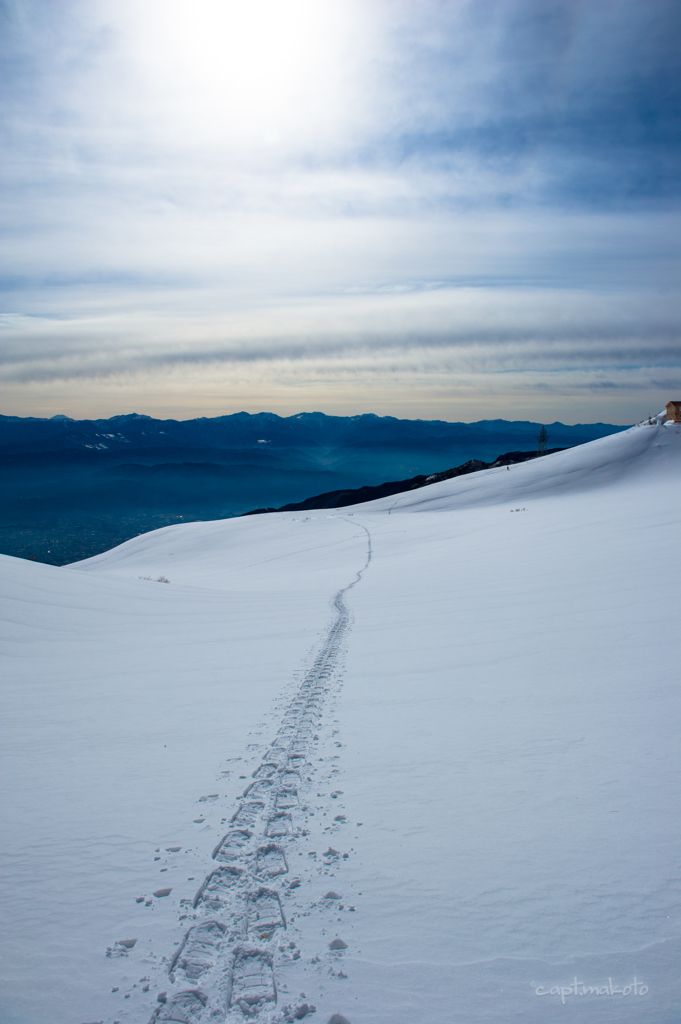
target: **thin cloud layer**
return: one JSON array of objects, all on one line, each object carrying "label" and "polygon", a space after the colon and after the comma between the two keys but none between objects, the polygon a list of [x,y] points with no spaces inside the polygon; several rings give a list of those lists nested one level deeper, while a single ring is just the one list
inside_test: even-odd
[{"label": "thin cloud layer", "polygon": [[[521,399],[568,419],[578,406],[600,420],[606,390],[611,418],[626,423],[658,403],[681,378],[678,299],[680,114],[678,5],[663,0],[598,5],[547,0],[406,3],[292,0],[290,4],[171,0],[160,3],[15,1],[0,4],[5,41],[4,326],[4,412],[48,415],[62,398],[72,404],[64,412],[114,413],[142,395],[151,409],[284,411],[318,393],[333,411],[414,411],[407,380],[412,373],[419,415],[458,418],[452,404],[481,412],[493,394],[501,416]],[[191,383],[191,399],[180,401],[174,376],[179,369]]]}]

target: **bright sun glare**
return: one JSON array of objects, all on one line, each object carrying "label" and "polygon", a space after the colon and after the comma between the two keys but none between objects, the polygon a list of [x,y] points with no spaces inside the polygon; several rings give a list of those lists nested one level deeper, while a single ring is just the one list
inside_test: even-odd
[{"label": "bright sun glare", "polygon": [[348,45],[348,30],[353,3],[328,0],[165,0],[161,3],[142,4],[134,11],[137,58],[154,85],[176,104],[178,115],[191,119],[193,128],[201,126],[220,135],[273,143],[325,128],[342,114],[343,84],[351,57]]}]

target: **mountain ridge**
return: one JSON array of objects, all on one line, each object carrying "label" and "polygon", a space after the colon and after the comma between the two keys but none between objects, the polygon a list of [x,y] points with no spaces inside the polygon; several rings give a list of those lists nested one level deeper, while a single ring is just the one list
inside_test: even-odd
[{"label": "mountain ridge", "polygon": [[[228,416],[187,420],[160,420],[137,412],[98,420],[47,419],[0,416],[0,552],[62,565],[99,553],[138,534],[177,522],[231,518],[258,508],[277,508],[311,500],[308,496],[379,487],[447,471],[472,460],[484,465],[495,462],[501,452],[536,450],[540,424],[529,421],[486,420],[473,424],[401,419],[369,413],[351,417],[336,417],[317,412],[281,417],[276,414],[239,412]],[[566,448],[626,429],[613,424],[556,424],[547,425],[552,446]]]},{"label": "mountain ridge", "polygon": [[[324,447],[346,446],[355,444],[380,446],[384,444],[429,439],[471,440],[477,435],[500,434],[527,437],[543,425],[527,420],[492,419],[472,422],[397,418],[368,413],[350,417],[329,416],[321,412],[299,413],[286,417],[266,412],[254,414],[240,412],[224,416],[192,418],[188,420],[160,419],[137,413],[117,415],[106,419],[83,419],[0,416],[0,454],[10,445],[21,445],[24,450],[46,449],[90,447],[104,451],[117,449],[133,444],[137,447],[167,447],[182,442],[182,446],[242,447],[265,444],[277,446],[284,442]],[[618,432],[627,426],[602,423],[568,425],[555,421],[544,425],[557,436],[573,444]]]},{"label": "mountain ridge", "polygon": [[427,485],[488,469],[517,464],[566,450],[561,448],[554,448],[542,453],[536,451],[504,453],[492,462],[486,463],[479,460],[471,460],[461,465],[442,472],[428,475],[418,475],[413,478],[354,489],[344,489],[315,495],[301,502],[288,504],[278,508],[265,508],[257,509],[241,514],[245,516],[277,512],[300,511],[346,507],[417,489]]}]

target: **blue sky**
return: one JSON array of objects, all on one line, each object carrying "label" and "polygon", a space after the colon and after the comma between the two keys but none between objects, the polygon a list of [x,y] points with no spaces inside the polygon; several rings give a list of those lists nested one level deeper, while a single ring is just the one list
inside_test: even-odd
[{"label": "blue sky", "polygon": [[2,412],[22,415],[105,415],[134,411],[180,418],[264,409],[286,414],[307,410],[469,420],[494,416],[542,420],[631,422],[681,394],[679,278],[681,165],[681,9],[675,0],[448,0],[240,0],[13,0],[1,3],[4,87]]}]

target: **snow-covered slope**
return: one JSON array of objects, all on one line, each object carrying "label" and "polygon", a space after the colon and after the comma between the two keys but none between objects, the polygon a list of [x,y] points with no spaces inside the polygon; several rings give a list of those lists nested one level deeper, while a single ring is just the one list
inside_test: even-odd
[{"label": "snow-covered slope", "polygon": [[[141,536],[99,557],[62,570],[3,557],[5,664],[3,691],[4,930],[2,1020],[12,1024],[146,1022],[152,1017],[209,1021],[282,1020],[312,1003],[321,1023],[337,1012],[352,1023],[622,1021],[667,1024],[681,1018],[679,887],[679,696],[678,583],[681,542],[681,429],[669,424],[644,426],[526,464],[476,474],[338,512],[291,513],[174,527]],[[258,971],[264,1002],[256,1003],[248,971]],[[192,907],[205,877],[222,868]],[[286,857],[286,873],[267,874]],[[252,833],[234,846],[239,829]]]}]

